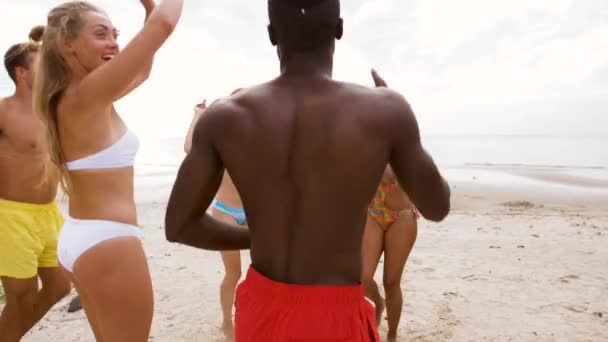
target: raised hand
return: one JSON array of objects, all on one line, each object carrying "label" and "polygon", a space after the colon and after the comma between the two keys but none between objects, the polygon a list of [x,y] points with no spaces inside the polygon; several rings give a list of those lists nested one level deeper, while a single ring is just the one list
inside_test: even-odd
[{"label": "raised hand", "polygon": [[371,72],[372,77],[374,81],[376,87],[388,87],[387,83],[385,81],[378,73],[375,69],[372,69]]},{"label": "raised hand", "polygon": [[155,0],[140,0],[140,2],[143,6],[146,12],[146,20],[151,13],[155,7],[156,5],[154,1]]},{"label": "raised hand", "polygon": [[200,109],[206,109],[207,107],[206,103],[206,99],[205,99],[200,103],[195,106]]}]

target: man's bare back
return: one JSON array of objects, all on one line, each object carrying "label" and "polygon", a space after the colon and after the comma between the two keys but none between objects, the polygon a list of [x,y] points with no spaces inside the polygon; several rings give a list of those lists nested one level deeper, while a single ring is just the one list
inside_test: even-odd
[{"label": "man's bare back", "polygon": [[[441,220],[449,210],[449,192],[434,164],[421,147],[417,124],[409,106],[400,95],[386,88],[371,88],[336,82],[326,78],[296,77],[281,76],[276,80],[244,91],[213,104],[195,128],[193,147],[182,167],[171,199],[176,203],[168,212],[168,226],[181,225],[200,214],[210,202],[217,189],[224,166],[229,171],[241,196],[248,219],[251,236],[251,255],[253,267],[267,277],[285,283],[347,285],[359,283],[361,278],[361,246],[366,210],[380,181],[387,163],[391,163],[402,185],[424,217],[433,220]],[[246,248],[221,239],[208,231],[207,241],[197,241],[203,249]],[[193,200],[199,205],[187,205]]]},{"label": "man's bare back", "polygon": [[[268,0],[269,23],[267,28],[270,42],[277,47],[281,76],[271,81],[239,92],[212,105],[195,126],[191,150],[181,166],[168,205],[166,217],[167,240],[203,249],[229,250],[251,248],[252,268],[273,281],[289,284],[316,285],[353,285],[360,284],[362,239],[367,210],[386,166],[390,163],[401,186],[424,217],[431,220],[441,220],[450,212],[449,189],[432,160],[422,147],[416,120],[410,107],[401,95],[385,87],[386,83],[373,71],[372,76],[377,89],[332,81],[335,41],[342,38],[344,28],[338,0],[295,1]],[[224,169],[230,173],[247,213],[249,229],[218,221],[204,213],[220,186]]]},{"label": "man's bare back", "polygon": [[[374,71],[372,75],[378,90],[331,80],[335,41],[342,38],[344,29],[339,0],[294,1],[268,0],[269,23],[267,28],[270,42],[276,47],[282,75],[272,81],[244,90],[212,105],[196,125],[191,150],[181,166],[167,207],[166,234],[168,240],[203,249],[251,249],[252,266],[236,292],[235,332],[237,340],[260,340],[269,341],[304,340],[379,341],[373,307],[364,298],[361,284],[362,262],[362,239],[367,209],[388,163],[414,204],[427,219],[442,220],[449,211],[449,189],[432,160],[422,148],[416,120],[407,102],[398,94],[385,88],[385,83]],[[205,213],[221,183],[225,169],[231,175],[247,213],[249,229],[216,220]]]},{"label": "man's bare back", "polygon": [[57,189],[57,181],[53,169],[50,165],[50,161],[45,141],[45,134],[43,125],[33,112],[31,99],[23,99],[16,96],[0,99],[0,198],[18,202],[41,204],[51,203],[55,198]]}]

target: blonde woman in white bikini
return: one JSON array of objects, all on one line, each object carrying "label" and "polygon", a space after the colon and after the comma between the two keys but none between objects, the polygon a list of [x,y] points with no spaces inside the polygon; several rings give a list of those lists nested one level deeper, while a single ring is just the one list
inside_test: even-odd
[{"label": "blonde woman in white bikini", "polygon": [[89,322],[98,341],[125,342],[148,342],[153,313],[153,291],[146,257],[141,243],[133,192],[134,160],[139,144],[136,135],[128,129],[114,107],[114,102],[128,94],[146,80],[150,72],[154,55],[174,30],[182,11],[183,0],[162,0],[156,7],[152,0],[141,0],[147,19],[142,28],[121,52],[117,41],[118,31],[103,11],[85,1],[70,1],[53,8],[49,13],[34,91],[34,108],[46,126],[50,145],[51,159],[60,172],[62,188],[69,197],[69,215],[59,237],[58,256],[60,263],[69,274],[78,291]]}]

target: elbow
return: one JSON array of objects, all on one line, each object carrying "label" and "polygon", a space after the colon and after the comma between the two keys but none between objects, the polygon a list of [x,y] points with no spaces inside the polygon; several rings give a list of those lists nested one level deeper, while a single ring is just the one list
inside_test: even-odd
[{"label": "elbow", "polygon": [[448,215],[451,209],[450,190],[445,182],[442,191],[433,196],[426,197],[421,203],[419,203],[418,209],[421,215],[427,220],[435,222],[440,222],[444,220]]},{"label": "elbow", "polygon": [[176,27],[178,21],[177,17],[162,13],[156,13],[150,17],[150,19],[145,24],[150,26],[155,32],[157,34],[162,37],[167,38],[172,34]]},{"label": "elbow", "polygon": [[449,199],[443,203],[442,203],[435,208],[430,212],[425,215],[425,219],[435,222],[440,222],[444,220],[446,218],[450,211],[450,203]]},{"label": "elbow", "polygon": [[177,16],[173,16],[165,15],[159,18],[158,22],[159,26],[166,35],[168,36],[172,34],[176,27],[179,19]]},{"label": "elbow", "polygon": [[170,222],[169,223],[166,219],[165,226],[165,236],[167,241],[172,243],[176,243],[179,242],[179,230],[175,225]]},{"label": "elbow", "polygon": [[179,234],[172,232],[167,229],[165,234],[166,238],[167,241],[173,243],[178,243],[179,241]]},{"label": "elbow", "polygon": [[431,221],[437,222],[441,222],[446,218],[449,213],[451,209],[451,201],[450,197],[451,197],[449,186],[445,182],[445,192],[441,199],[438,199],[435,203],[433,210],[429,211],[425,218]]},{"label": "elbow", "polygon": [[165,236],[167,241],[173,243],[179,242],[178,241],[178,234],[176,234],[168,225],[165,230]]}]

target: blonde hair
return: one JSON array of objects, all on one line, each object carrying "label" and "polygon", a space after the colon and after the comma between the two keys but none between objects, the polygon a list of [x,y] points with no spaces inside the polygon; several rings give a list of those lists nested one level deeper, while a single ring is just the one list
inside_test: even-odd
[{"label": "blonde hair", "polygon": [[71,81],[70,69],[61,52],[60,46],[64,43],[76,39],[84,23],[82,14],[88,12],[102,12],[97,7],[84,1],[70,1],[53,8],[48,15],[47,24],[43,34],[40,60],[34,83],[33,96],[33,105],[35,113],[39,116],[46,129],[47,139],[50,152],[50,158],[53,165],[59,172],[59,183],[64,194],[69,196],[71,192],[71,183],[65,163],[66,162],[59,138],[57,105],[63,93]]}]

